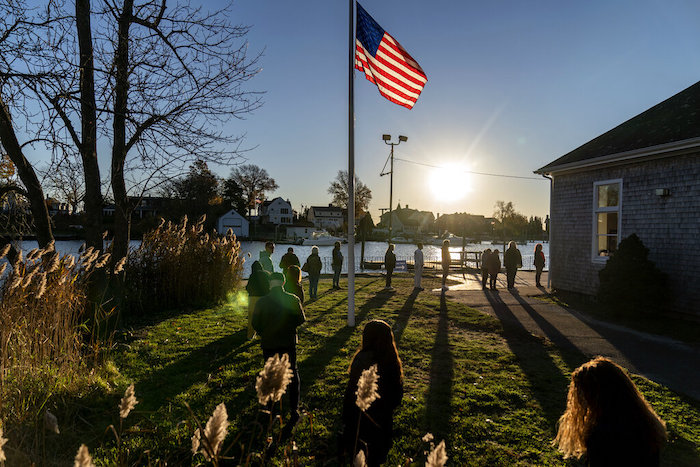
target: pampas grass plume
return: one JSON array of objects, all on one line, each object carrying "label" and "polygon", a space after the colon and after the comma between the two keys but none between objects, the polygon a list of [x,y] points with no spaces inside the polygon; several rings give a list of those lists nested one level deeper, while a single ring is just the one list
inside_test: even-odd
[{"label": "pampas grass plume", "polygon": [[256,390],[260,404],[265,405],[269,401],[276,402],[280,400],[292,378],[292,371],[289,362],[289,355],[284,353],[280,359],[279,353],[267,359],[263,369],[259,374],[256,380]]},{"label": "pampas grass plume", "polygon": [[378,391],[378,383],[379,377],[377,364],[373,364],[369,369],[363,371],[361,376],[358,381],[358,387],[356,393],[357,398],[356,400],[356,404],[362,411],[366,411],[376,399],[380,398]]},{"label": "pampas grass plume", "polygon": [[0,250],[0,259],[4,258],[8,253],[11,247],[11,245],[12,244],[8,243],[1,249]]},{"label": "pampas grass plume", "polygon": [[6,461],[6,457],[5,455],[3,446],[7,443],[8,439],[3,437],[3,429],[1,425],[0,426],[0,462],[2,462]]},{"label": "pampas grass plume", "polygon": [[124,266],[127,260],[127,258],[126,256],[122,258],[116,263],[114,270],[114,274],[117,274],[123,271]]},{"label": "pampas grass plume", "polygon": [[427,433],[423,436],[422,441],[425,442],[430,442],[434,440],[434,438],[432,434],[431,433]]},{"label": "pampas grass plume", "polygon": [[47,282],[47,277],[46,273],[41,273],[38,277],[37,281],[38,285],[37,284],[36,298],[38,299],[42,297],[46,290]]},{"label": "pampas grass plume", "polygon": [[8,263],[2,263],[4,264],[0,265],[0,275],[1,277],[4,273],[6,269]]},{"label": "pampas grass plume", "polygon": [[360,450],[356,455],[353,461],[353,467],[367,467],[366,459],[364,451]]},{"label": "pampas grass plume", "polygon": [[432,450],[428,456],[426,463],[426,467],[440,467],[444,466],[448,458],[446,452],[445,441],[443,440]]},{"label": "pampas grass plume", "polygon": [[119,409],[121,419],[125,419],[138,403],[138,401],[135,396],[135,389],[134,384],[131,384],[126,390],[123,398],[121,398]]},{"label": "pampas grass plume", "polygon": [[46,429],[56,434],[60,434],[60,432],[58,424],[57,417],[49,411],[47,409],[44,414],[44,424]]},{"label": "pampas grass plume", "polygon": [[94,467],[94,462],[93,464],[92,458],[86,445],[82,444],[79,449],[74,460],[74,467]]},{"label": "pampas grass plume", "polygon": [[[217,454],[222,443],[225,438],[229,424],[225,404],[222,403],[217,406],[212,415],[207,422],[204,432],[204,436],[208,442],[208,446],[202,451],[208,461]],[[211,448],[212,452],[206,452]]]}]

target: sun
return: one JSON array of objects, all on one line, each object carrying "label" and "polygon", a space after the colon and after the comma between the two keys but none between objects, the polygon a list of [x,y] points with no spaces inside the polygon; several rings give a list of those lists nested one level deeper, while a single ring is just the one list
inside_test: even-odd
[{"label": "sun", "polygon": [[463,167],[457,166],[451,167],[439,168],[434,169],[429,178],[429,186],[436,200],[447,202],[458,201],[465,197],[470,190],[471,186],[470,174]]}]

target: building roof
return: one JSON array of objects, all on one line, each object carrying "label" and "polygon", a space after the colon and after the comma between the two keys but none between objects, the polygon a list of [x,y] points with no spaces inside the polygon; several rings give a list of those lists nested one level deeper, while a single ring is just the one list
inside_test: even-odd
[{"label": "building roof", "polygon": [[335,206],[312,206],[309,208],[313,210],[316,212],[333,212],[340,211],[341,213],[345,210],[341,207]]},{"label": "building roof", "polygon": [[[627,154],[631,159],[636,153],[643,154],[640,150],[657,147],[660,152],[673,143],[700,138],[700,81],[664,101],[643,112],[539,169],[535,173],[548,173],[563,169],[571,169],[594,163],[599,157],[601,162],[609,161],[609,156]],[[694,144],[700,144],[700,141],[693,141]]]}]

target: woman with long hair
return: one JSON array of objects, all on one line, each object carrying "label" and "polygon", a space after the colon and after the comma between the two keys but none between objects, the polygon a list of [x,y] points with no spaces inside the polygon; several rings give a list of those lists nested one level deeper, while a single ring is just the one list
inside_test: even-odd
[{"label": "woman with long hair", "polygon": [[304,303],[304,291],[301,282],[302,277],[300,267],[296,265],[289,265],[285,271],[285,282],[283,287],[285,291],[294,295],[298,297],[302,306]]},{"label": "woman with long hair", "polygon": [[[393,420],[393,411],[400,404],[403,394],[403,371],[391,327],[383,320],[372,320],[364,326],[361,345],[354,356],[349,369],[349,379],[344,398],[343,409],[343,446],[346,453],[354,457],[357,451],[364,450],[368,466],[382,465],[385,461],[392,444]],[[377,365],[379,398],[373,401],[366,411],[361,411],[356,404],[358,384],[363,371],[370,369],[373,365]]]},{"label": "woman with long hair", "polygon": [[667,438],[666,425],[639,391],[624,369],[605,357],[597,357],[582,365],[573,372],[567,399],[567,407],[559,422],[558,431],[554,443],[566,457],[584,457],[588,466],[658,466],[660,462],[659,452]]}]

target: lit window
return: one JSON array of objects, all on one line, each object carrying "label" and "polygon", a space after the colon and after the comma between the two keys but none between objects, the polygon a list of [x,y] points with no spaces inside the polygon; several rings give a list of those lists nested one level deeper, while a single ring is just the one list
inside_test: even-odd
[{"label": "lit window", "polygon": [[616,250],[620,240],[621,210],[622,180],[608,180],[610,181],[594,182],[593,231],[593,241],[592,254],[594,260],[605,260]]}]

